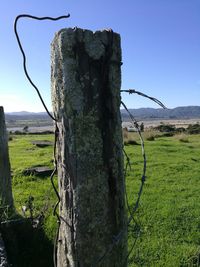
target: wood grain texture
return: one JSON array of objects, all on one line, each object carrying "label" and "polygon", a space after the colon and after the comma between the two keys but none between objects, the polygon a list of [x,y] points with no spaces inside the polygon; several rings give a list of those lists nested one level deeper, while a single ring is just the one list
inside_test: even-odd
[{"label": "wood grain texture", "polygon": [[52,70],[51,75],[53,112],[58,121],[57,125],[59,130],[57,144],[57,151],[59,190],[61,199],[60,208],[61,223],[58,244],[58,267],[89,267],[93,266],[116,267],[126,266],[125,257],[126,259],[127,242],[126,231],[123,231],[121,240],[101,261],[100,258],[107,252],[114,241],[114,237],[118,235],[122,229],[126,229],[126,219],[124,195],[123,150],[120,110],[121,64],[121,57],[120,36],[110,30],[99,31],[95,32],[76,28],[72,29],[64,29],[57,33],[52,43]]}]

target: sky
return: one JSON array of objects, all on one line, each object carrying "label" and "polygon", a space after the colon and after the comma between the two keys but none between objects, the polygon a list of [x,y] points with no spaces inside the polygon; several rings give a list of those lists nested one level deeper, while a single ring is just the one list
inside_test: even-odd
[{"label": "sky", "polygon": [[[170,109],[179,106],[200,105],[200,0],[103,0],[99,1],[83,0],[28,0],[1,0],[0,6],[0,106],[4,107],[5,112],[22,111],[40,112],[45,111],[36,93],[26,79],[22,68],[22,57],[16,41],[13,29],[14,20],[17,15],[26,13],[37,16],[51,16],[55,17],[70,13],[70,18],[56,22],[46,21],[39,22],[27,19],[20,20],[18,24],[18,30],[27,58],[27,68],[32,79],[39,88],[48,108],[52,110],[51,103],[50,64],[50,44],[56,32],[62,28],[71,27],[78,27],[95,31],[100,29],[111,28],[121,35],[122,57],[123,64],[122,69],[122,89],[128,89],[132,88],[159,99]],[[158,108],[156,104],[140,96],[123,94],[122,99],[129,108],[151,107]]]}]

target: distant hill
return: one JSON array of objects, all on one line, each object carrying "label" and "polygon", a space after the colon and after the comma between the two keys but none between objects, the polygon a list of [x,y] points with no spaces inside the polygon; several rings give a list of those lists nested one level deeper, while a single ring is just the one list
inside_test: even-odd
[{"label": "distant hill", "polygon": [[[158,108],[160,109],[149,108],[129,109],[129,110],[133,116],[137,119],[142,120],[147,120],[166,119],[187,119],[200,118],[200,106],[186,106],[184,107],[179,107],[172,109],[164,109]],[[126,110],[122,109],[121,112],[123,121],[129,120],[129,116],[126,111]]]},{"label": "distant hill", "polygon": [[[149,108],[129,109],[129,110],[134,117],[139,120],[146,120],[167,119],[187,119],[200,118],[200,106],[186,106],[184,107],[179,107],[172,109],[164,109],[166,110],[159,108],[160,109]],[[51,120],[48,115],[44,112],[36,113],[23,111],[21,112],[6,113],[5,116],[8,123],[8,121],[29,120],[44,120],[51,121]],[[126,111],[127,110],[122,109],[121,112],[123,121],[129,120],[129,117]]]},{"label": "distant hill", "polygon": [[30,120],[47,120],[51,121],[51,120],[47,114],[46,112],[40,112],[36,113],[32,112],[22,111],[20,112],[16,112],[6,113],[5,115],[6,121],[12,121],[25,120],[29,121]]}]

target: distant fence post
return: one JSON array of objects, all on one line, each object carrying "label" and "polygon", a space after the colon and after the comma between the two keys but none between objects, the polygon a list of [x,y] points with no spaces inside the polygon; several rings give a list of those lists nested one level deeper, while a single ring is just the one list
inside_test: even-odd
[{"label": "distant fence post", "polygon": [[126,220],[124,188],[124,182],[123,147],[120,108],[121,64],[121,57],[120,36],[110,30],[99,31],[95,32],[75,28],[73,29],[63,29],[57,33],[52,43],[52,71],[51,75],[53,112],[58,121],[57,157],[60,201],[60,215],[61,221],[58,241],[57,260],[57,267],[95,267],[99,266],[108,267],[126,267],[127,245]]},{"label": "distant fence post", "polygon": [[10,165],[8,149],[8,138],[5,123],[5,119],[3,107],[0,107],[0,203],[1,207],[8,206],[12,207],[13,205],[12,189],[11,180],[11,176]]}]

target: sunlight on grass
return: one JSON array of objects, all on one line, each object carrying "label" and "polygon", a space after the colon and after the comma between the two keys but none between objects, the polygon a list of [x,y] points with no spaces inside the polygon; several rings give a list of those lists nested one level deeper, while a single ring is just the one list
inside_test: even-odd
[{"label": "sunlight on grass", "polygon": [[[187,266],[188,259],[192,256],[198,255],[200,243],[200,226],[199,222],[200,198],[199,190],[200,186],[199,172],[200,154],[200,135],[194,136],[187,136],[188,142],[181,142],[177,136],[168,138],[158,137],[154,143],[146,141],[146,151],[148,160],[147,177],[147,181],[141,201],[140,206],[135,218],[140,221],[141,227],[141,234],[137,241],[129,260],[129,266]],[[131,157],[133,167],[133,171],[128,173],[127,182],[127,190],[130,202],[132,205],[137,195],[138,181],[140,173],[139,169],[141,164],[141,154],[140,147],[136,146],[126,146],[126,151]],[[128,239],[132,239],[131,234]]]},{"label": "sunlight on grass", "polygon": [[[140,234],[130,255],[129,260],[129,267],[140,266],[186,266],[190,258],[197,256],[200,250],[200,196],[199,192],[200,184],[199,174],[200,154],[200,135],[176,135],[172,137],[164,137],[155,132],[146,132],[144,135],[147,158],[147,179],[141,199],[139,208],[135,216],[136,220],[141,227]],[[53,147],[39,148],[33,145],[30,141],[43,139],[53,141],[53,135],[48,135],[44,137],[27,135],[28,136],[13,136],[13,140],[9,142],[11,163],[13,176],[13,192],[17,211],[21,214],[21,208],[27,200],[30,195],[34,197],[34,211],[36,215],[47,205],[43,227],[45,233],[49,240],[53,241],[56,228],[56,221],[52,214],[53,205],[56,203],[56,197],[50,183],[49,177],[40,178],[33,175],[25,176],[22,173],[24,169],[34,166],[41,165],[52,167]],[[127,140],[132,140],[129,145],[124,147],[131,160],[132,170],[127,172],[127,191],[130,205],[132,208],[136,200],[140,182],[143,165],[143,161],[141,153],[140,142],[137,133],[132,133],[127,136]],[[134,243],[137,236],[137,228],[133,221],[129,234],[129,251]]]}]

